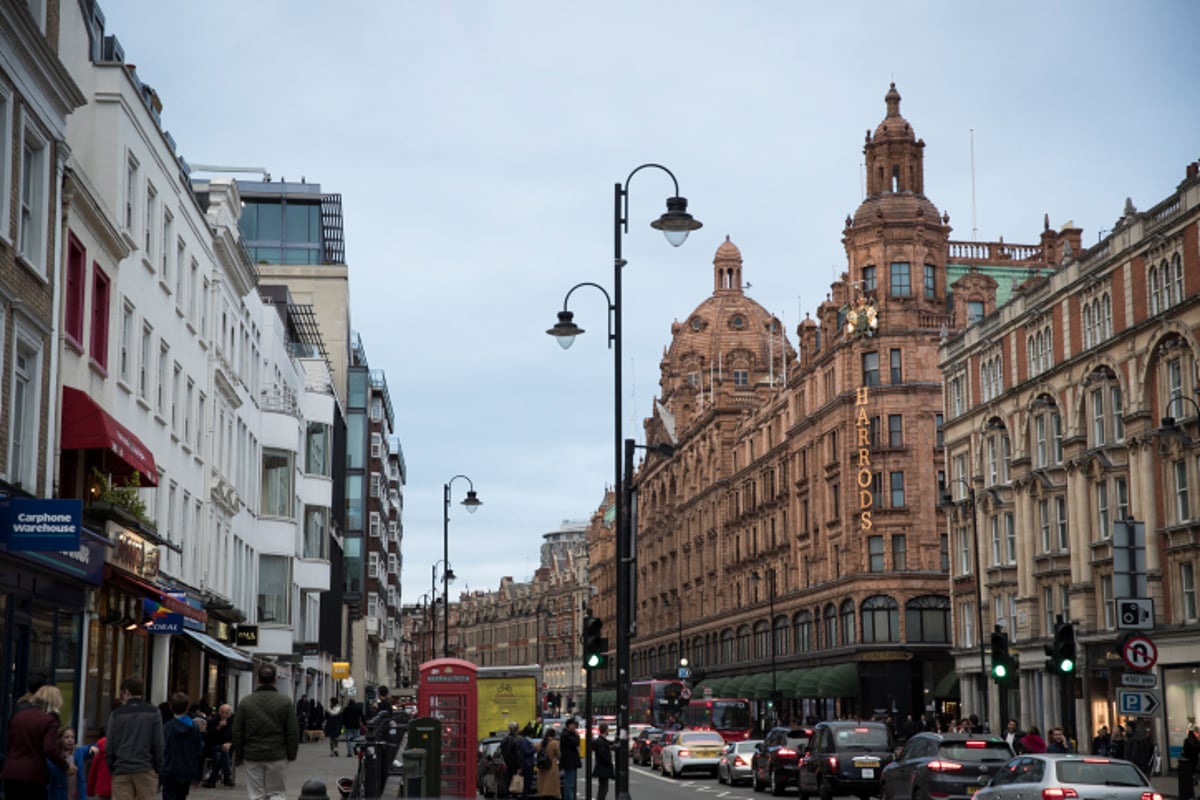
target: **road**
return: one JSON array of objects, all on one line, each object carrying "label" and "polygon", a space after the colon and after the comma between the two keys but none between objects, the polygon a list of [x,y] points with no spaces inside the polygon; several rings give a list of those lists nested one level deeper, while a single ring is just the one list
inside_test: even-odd
[{"label": "road", "polygon": [[[714,778],[702,773],[689,774],[679,779],[666,777],[645,767],[630,765],[630,795],[635,800],[657,799],[662,798],[682,800],[699,796],[710,798],[760,798],[770,795],[756,794],[749,784],[732,787],[720,783]],[[797,797],[795,789],[788,790],[793,797]],[[577,797],[583,798],[582,790]],[[610,783],[610,798],[613,796]]]}]

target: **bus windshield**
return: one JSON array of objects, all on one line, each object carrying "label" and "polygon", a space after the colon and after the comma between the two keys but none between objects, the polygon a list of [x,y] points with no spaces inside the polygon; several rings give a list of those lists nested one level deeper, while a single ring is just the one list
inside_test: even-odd
[{"label": "bus windshield", "polygon": [[719,698],[715,699],[701,699],[693,698],[683,712],[684,723],[689,728],[713,730],[721,734],[726,741],[740,741],[749,738],[752,726],[750,703],[744,699]]}]

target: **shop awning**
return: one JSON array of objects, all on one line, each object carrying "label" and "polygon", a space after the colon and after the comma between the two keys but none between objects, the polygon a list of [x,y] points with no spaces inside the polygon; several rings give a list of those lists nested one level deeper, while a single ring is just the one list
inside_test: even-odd
[{"label": "shop awning", "polygon": [[859,692],[859,682],[858,667],[856,663],[844,663],[829,667],[818,683],[816,696],[824,698],[839,698],[857,696]]},{"label": "shop awning", "polygon": [[118,464],[109,463],[117,474],[139,473],[140,483],[144,486],[157,486],[158,477],[153,454],[145,444],[127,428],[116,420],[86,393],[71,387],[63,386],[61,446],[64,450],[100,450],[113,455]]},{"label": "shop awning", "polygon": [[798,668],[789,670],[780,674],[777,683],[779,689],[785,697],[793,697],[796,684],[797,684],[807,670]]},{"label": "shop awning", "polygon": [[955,672],[949,672],[938,681],[933,691],[933,697],[940,699],[959,698],[959,675]]},{"label": "shop awning", "polygon": [[815,667],[804,670],[804,674],[799,677],[795,682],[793,689],[793,697],[799,699],[816,697],[821,678],[827,670],[827,667]]},{"label": "shop awning", "polygon": [[247,656],[210,636],[200,631],[184,628],[183,633],[209,652],[227,659],[232,667],[240,669],[252,669],[252,662]]}]

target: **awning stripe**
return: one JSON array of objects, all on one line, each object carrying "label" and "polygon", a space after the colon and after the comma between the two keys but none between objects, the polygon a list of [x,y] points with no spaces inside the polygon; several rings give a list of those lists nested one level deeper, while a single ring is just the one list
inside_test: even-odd
[{"label": "awning stripe", "polygon": [[137,470],[142,486],[156,486],[159,481],[153,453],[137,436],[120,423],[83,391],[64,385],[63,392],[61,447],[65,450],[100,450],[112,453],[132,471]]}]

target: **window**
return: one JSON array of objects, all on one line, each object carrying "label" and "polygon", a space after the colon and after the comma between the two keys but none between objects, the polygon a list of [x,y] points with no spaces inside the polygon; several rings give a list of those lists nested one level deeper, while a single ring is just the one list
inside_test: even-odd
[{"label": "window", "polygon": [[1092,440],[1090,443],[1090,447],[1097,447],[1105,444],[1105,411],[1102,390],[1096,389],[1091,392],[1092,426]]},{"label": "window", "polygon": [[376,472],[372,472],[370,476],[369,491],[370,497],[377,498],[380,496],[380,473]]},{"label": "window", "polygon": [[994,515],[989,517],[989,523],[991,535],[991,566],[1000,566],[1002,562],[1001,555],[1001,547],[1002,549],[1000,526],[1000,520],[998,516]]},{"label": "window", "polygon": [[1048,553],[1051,549],[1051,533],[1050,510],[1049,503],[1047,499],[1042,499],[1038,502],[1039,524],[1041,547],[1041,552]]},{"label": "window", "polygon": [[862,380],[864,386],[872,387],[880,385],[879,364],[879,356],[878,352],[867,352],[862,354],[861,358],[862,364]]},{"label": "window", "polygon": [[877,595],[867,598],[862,605],[862,617],[863,641],[867,643],[874,642],[900,642],[899,629],[899,609],[895,600],[887,596]]},{"label": "window", "polygon": [[84,340],[84,309],[86,282],[86,253],[84,247],[73,234],[68,233],[64,296],[65,303],[64,324],[64,331],[71,342],[82,349]]},{"label": "window", "polygon": [[1105,482],[1101,482],[1096,485],[1097,531],[1096,531],[1097,539],[1102,541],[1111,538],[1110,516],[1108,494],[1108,487]]},{"label": "window", "polygon": [[9,380],[10,428],[10,448],[7,461],[8,467],[8,479],[31,493],[37,494],[37,466],[39,445],[41,366],[42,344],[33,332],[17,327],[15,333],[14,359]]},{"label": "window", "polygon": [[972,574],[973,570],[972,563],[972,545],[967,526],[960,526],[957,533],[959,559],[958,574],[964,576]]},{"label": "window", "polygon": [[1060,466],[1063,462],[1063,436],[1062,419],[1060,414],[1057,412],[1051,415],[1052,445],[1052,463]]},{"label": "window", "polygon": [[1005,552],[1007,563],[1011,565],[1016,563],[1016,542],[1015,519],[1013,512],[1006,512],[1004,516],[1005,536]]},{"label": "window", "polygon": [[797,645],[797,649],[801,652],[808,652],[814,649],[813,635],[814,631],[812,618],[812,614],[808,611],[802,611],[797,614],[795,625]]},{"label": "window", "polygon": [[175,275],[175,299],[177,308],[181,311],[187,307],[185,298],[188,275],[186,260],[186,246],[183,238],[178,238],[176,246]]},{"label": "window", "polygon": [[103,370],[107,370],[109,327],[110,281],[99,265],[95,263],[92,276],[93,288],[92,295],[90,343],[90,360]]},{"label": "window", "polygon": [[331,459],[329,451],[329,425],[321,422],[308,421],[307,425],[306,444],[306,465],[305,472],[310,475],[331,476]]},{"label": "window", "polygon": [[912,288],[910,270],[910,264],[906,262],[893,262],[890,266],[890,292],[893,297],[910,297],[912,294]]},{"label": "window", "polygon": [[903,448],[903,417],[899,414],[890,414],[888,417],[888,445],[892,448]]},{"label": "window", "polygon": [[1047,465],[1046,419],[1045,415],[1039,415],[1034,419],[1035,439],[1035,466],[1041,468]]},{"label": "window", "polygon": [[368,553],[367,577],[373,579],[379,579],[380,554],[376,551],[372,551]]},{"label": "window", "polygon": [[927,595],[911,599],[906,604],[906,639],[910,642],[950,643],[950,601],[946,596]]},{"label": "window", "polygon": [[905,534],[897,534],[892,537],[891,543],[892,547],[892,571],[903,571],[907,569],[907,543]]},{"label": "window", "polygon": [[965,409],[965,388],[963,375],[959,374],[950,379],[950,406],[949,410],[952,417],[957,417],[964,413]]},{"label": "window", "polygon": [[169,285],[170,278],[169,261],[171,254],[171,245],[173,237],[173,216],[169,210],[164,209],[163,215],[162,238],[162,243],[160,255],[161,271],[161,280]]},{"label": "window", "polygon": [[950,569],[950,557],[949,536],[945,533],[939,534],[939,570],[944,573],[948,573]]},{"label": "window", "polygon": [[377,539],[382,537],[382,523],[380,513],[373,511],[369,515],[369,537]]},{"label": "window", "polygon": [[138,383],[138,393],[141,398],[148,400],[149,394],[150,371],[152,366],[151,357],[151,349],[153,341],[153,329],[151,325],[143,322],[140,352]]},{"label": "window", "polygon": [[901,471],[892,471],[889,476],[890,488],[890,503],[892,508],[902,508],[906,505],[905,500],[905,494],[904,473]]},{"label": "window", "polygon": [[1187,466],[1186,461],[1181,459],[1175,462],[1173,466],[1176,523],[1188,522],[1191,518],[1188,483],[1187,478]]},{"label": "window", "polygon": [[847,599],[842,604],[840,609],[841,631],[842,646],[852,645],[857,643],[855,613],[855,608],[853,600]]},{"label": "window", "polygon": [[1194,566],[1192,562],[1185,562],[1180,565],[1180,590],[1181,594],[1183,618],[1189,621],[1197,620],[1197,611],[1196,590],[1194,572]]},{"label": "window", "polygon": [[869,571],[874,572],[882,572],[885,570],[884,557],[884,545],[882,536],[868,536]]},{"label": "window", "polygon": [[291,570],[291,562],[288,557],[275,555],[260,555],[259,560],[259,582],[257,600],[258,622],[280,624],[285,625],[290,624]]},{"label": "window", "polygon": [[183,441],[185,445],[190,447],[192,426],[191,423],[195,388],[193,379],[187,378],[185,404],[182,412],[183,424]]},{"label": "window", "polygon": [[1102,575],[1100,579],[1100,600],[1103,611],[1103,624],[1104,628],[1110,630],[1115,628],[1114,601],[1113,592],[1113,579],[1112,575]]},{"label": "window", "polygon": [[877,271],[875,265],[870,265],[863,268],[863,290],[868,293],[877,290]]},{"label": "window", "polygon": [[123,307],[121,352],[120,357],[120,379],[128,384],[131,379],[132,363],[133,307],[125,303]]},{"label": "window", "polygon": [[157,375],[156,410],[160,415],[165,415],[167,408],[167,382],[170,377],[170,349],[165,340],[160,340],[160,348]]},{"label": "window", "polygon": [[903,382],[902,375],[902,351],[899,349],[890,349],[890,383],[897,386]]},{"label": "window", "polygon": [[748,379],[748,370],[744,369],[733,369],[733,384],[736,386],[747,386],[749,382]]},{"label": "window", "polygon": [[373,432],[371,435],[370,453],[372,459],[378,459],[382,457],[383,446],[381,434]]},{"label": "window", "polygon": [[149,267],[153,270],[153,251],[155,222],[157,210],[157,192],[152,184],[146,183],[146,195],[143,242],[144,246],[144,255]]},{"label": "window", "polygon": [[45,276],[47,272],[46,254],[48,233],[50,165],[48,140],[30,125],[26,125],[22,130],[21,157],[21,168],[18,199],[17,253],[40,275]]},{"label": "window", "polygon": [[936,274],[934,265],[924,264],[924,295],[926,299],[935,299],[936,284],[935,277]]},{"label": "window", "polygon": [[981,321],[984,317],[984,311],[985,309],[983,301],[967,301],[967,321],[968,325],[975,324]]},{"label": "window", "polygon": [[0,80],[0,220],[5,221],[0,227],[0,241],[9,242],[9,227],[10,213],[12,146],[12,115],[14,104],[10,88]]},{"label": "window", "polygon": [[944,447],[944,436],[943,429],[944,417],[942,413],[937,413],[935,416],[935,447],[940,450]]},{"label": "window", "polygon": [[1122,520],[1130,517],[1129,503],[1128,484],[1126,477],[1122,476],[1115,476],[1113,482],[1116,498],[1116,511],[1115,520]]},{"label": "window", "polygon": [[263,448],[262,455],[261,507],[260,513],[264,516],[287,518],[291,516],[293,498],[291,454],[287,451],[268,448]]},{"label": "window", "polygon": [[138,161],[129,155],[126,166],[124,193],[125,193],[123,226],[126,232],[132,234],[134,229],[135,211],[135,200],[138,182]]},{"label": "window", "polygon": [[1069,545],[1068,532],[1067,509],[1065,497],[1059,496],[1055,498],[1056,524],[1055,526],[1057,534],[1056,539],[1058,549],[1064,551],[1068,549]]}]

